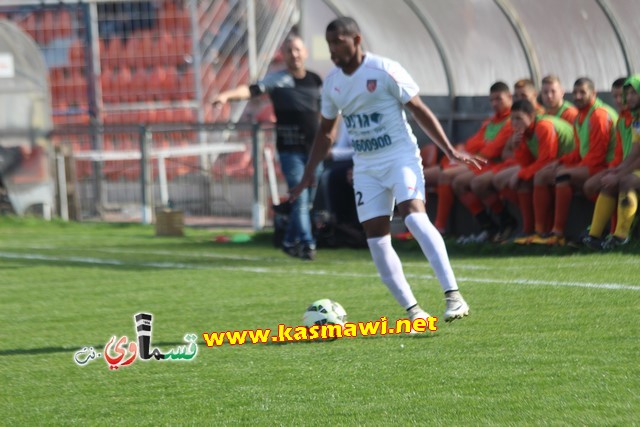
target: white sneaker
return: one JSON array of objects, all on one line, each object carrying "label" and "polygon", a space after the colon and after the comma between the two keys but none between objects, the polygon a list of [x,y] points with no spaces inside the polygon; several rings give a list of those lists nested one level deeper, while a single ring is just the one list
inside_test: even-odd
[{"label": "white sneaker", "polygon": [[484,243],[491,239],[491,234],[486,230],[482,230],[479,234],[475,235],[473,240],[469,243]]},{"label": "white sneaker", "polygon": [[[432,316],[423,310],[419,310],[421,311],[416,312],[409,316],[409,320],[413,323],[413,321],[419,318],[425,319],[425,323],[426,321],[428,326],[428,318]],[[412,327],[410,332],[408,333],[413,334],[422,333],[424,332],[419,332],[413,329],[413,327]]]},{"label": "white sneaker", "polygon": [[460,319],[469,314],[469,307],[459,292],[455,291],[448,294],[445,299],[446,303],[446,309],[444,315],[444,321],[449,322],[456,319]]}]

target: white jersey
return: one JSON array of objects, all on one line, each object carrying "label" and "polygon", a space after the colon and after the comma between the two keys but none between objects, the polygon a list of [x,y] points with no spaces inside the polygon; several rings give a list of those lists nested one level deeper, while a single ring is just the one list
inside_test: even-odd
[{"label": "white jersey", "polygon": [[321,110],[323,118],[333,119],[342,114],[355,151],[354,160],[355,169],[360,170],[378,168],[395,159],[420,160],[419,151],[415,137],[407,121],[403,106],[420,91],[418,86],[409,74],[399,63],[367,52],[362,64],[353,74],[347,75],[339,68],[333,69],[326,78],[323,88]]}]

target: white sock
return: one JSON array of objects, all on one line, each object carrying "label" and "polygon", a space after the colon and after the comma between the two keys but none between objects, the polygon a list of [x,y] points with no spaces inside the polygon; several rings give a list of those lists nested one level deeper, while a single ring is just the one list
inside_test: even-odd
[{"label": "white sock", "polygon": [[458,290],[458,286],[452,269],[450,263],[444,241],[441,235],[430,221],[426,213],[411,213],[406,217],[404,222],[408,229],[419,244],[422,250],[432,267],[444,292]]},{"label": "white sock", "polygon": [[367,242],[375,265],[383,282],[387,287],[401,306],[406,309],[418,303],[417,302],[408,283],[404,274],[400,260],[391,243],[391,235],[375,238],[368,238]]}]

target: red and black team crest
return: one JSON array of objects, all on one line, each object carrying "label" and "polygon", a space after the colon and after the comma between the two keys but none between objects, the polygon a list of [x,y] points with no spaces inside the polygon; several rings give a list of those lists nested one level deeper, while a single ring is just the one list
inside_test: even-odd
[{"label": "red and black team crest", "polygon": [[373,79],[371,80],[367,80],[367,84],[366,85],[367,89],[369,92],[373,92],[376,90],[377,84],[377,80]]}]

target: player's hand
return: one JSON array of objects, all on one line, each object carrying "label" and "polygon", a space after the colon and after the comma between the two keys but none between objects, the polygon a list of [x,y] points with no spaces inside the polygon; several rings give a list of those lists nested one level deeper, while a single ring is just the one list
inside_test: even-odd
[{"label": "player's hand", "polygon": [[288,202],[293,203],[304,190],[314,185],[314,179],[313,175],[309,176],[306,172],[302,178],[299,184],[289,190],[289,195]]},{"label": "player's hand", "polygon": [[606,187],[609,186],[617,186],[619,181],[617,174],[613,173],[606,173],[601,179],[601,184]]},{"label": "player's hand", "polygon": [[512,149],[516,150],[515,149],[521,141],[524,135],[524,130],[516,130],[515,128],[510,138],[508,139],[506,144]]},{"label": "player's hand", "polygon": [[489,162],[485,159],[480,156],[474,155],[467,154],[469,153],[456,150],[453,150],[450,157],[458,162],[480,169]]}]

